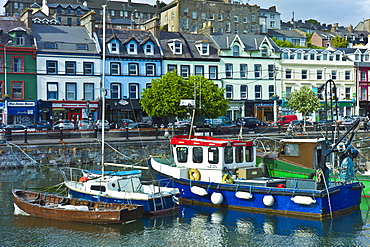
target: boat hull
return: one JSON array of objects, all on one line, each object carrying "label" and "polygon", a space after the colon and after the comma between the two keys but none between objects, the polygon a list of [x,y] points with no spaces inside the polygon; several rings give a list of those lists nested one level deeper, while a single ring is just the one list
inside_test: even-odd
[{"label": "boat hull", "polygon": [[[105,203],[92,203],[88,201],[68,198],[52,195],[48,195],[41,193],[12,189],[13,197],[16,210],[20,209],[25,213],[32,216],[65,221],[70,221],[94,223],[125,223],[134,221],[139,219],[142,217],[144,210],[143,206],[135,205],[103,204]],[[77,210],[78,207],[83,207],[83,210]],[[65,205],[67,201],[69,205]]]},{"label": "boat hull", "polygon": [[86,200],[103,202],[110,203],[117,203],[121,204],[130,203],[144,206],[144,213],[147,214],[158,215],[167,214],[178,209],[177,201],[172,195],[166,196],[159,196],[154,198],[150,198],[141,200],[129,198],[116,198],[103,195],[87,193],[83,191],[76,190],[70,187],[69,188],[69,195],[73,198],[78,198]]},{"label": "boat hull", "polygon": [[[358,208],[361,201],[362,183],[354,183],[336,186],[328,189],[328,194],[326,190],[300,189],[296,189],[269,187],[235,184],[228,184],[196,181],[183,178],[176,178],[159,171],[164,171],[163,167],[157,169],[160,165],[151,159],[149,165],[159,179],[171,179],[174,183],[175,187],[179,189],[180,193],[179,204],[192,204],[204,206],[225,207],[239,209],[246,209],[266,213],[290,215],[303,216],[321,218],[332,215],[342,214]],[[301,196],[306,199],[310,198],[316,201],[308,205],[304,205],[297,203],[292,200],[294,196]],[[236,197],[236,192],[243,192],[252,194],[252,198],[248,199],[244,199]],[[207,192],[207,195],[195,194],[191,187],[201,188]],[[219,197],[223,198],[222,202],[217,201],[216,204],[212,197],[215,193]],[[273,204],[265,203],[269,200],[273,200]]]}]

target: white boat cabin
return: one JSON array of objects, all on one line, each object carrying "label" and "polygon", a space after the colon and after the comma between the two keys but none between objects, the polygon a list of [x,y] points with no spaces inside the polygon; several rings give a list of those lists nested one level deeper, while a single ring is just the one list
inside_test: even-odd
[{"label": "white boat cabin", "polygon": [[252,142],[214,138],[206,136],[180,136],[176,136],[172,138],[171,143],[173,149],[174,159],[177,166],[195,170],[200,173],[200,178],[196,179],[197,180],[212,182],[221,182],[225,171],[233,170],[234,171],[240,168],[254,167],[256,164],[256,149]]}]

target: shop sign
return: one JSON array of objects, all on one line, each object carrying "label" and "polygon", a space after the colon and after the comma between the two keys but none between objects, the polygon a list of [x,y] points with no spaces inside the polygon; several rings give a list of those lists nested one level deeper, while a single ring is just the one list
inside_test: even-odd
[{"label": "shop sign", "polygon": [[[86,108],[87,106],[87,104],[85,103],[53,103],[52,106],[54,108]],[[91,104],[90,102],[89,107],[92,108],[98,108],[98,104],[96,103]]]},{"label": "shop sign", "polygon": [[15,107],[35,107],[35,102],[8,102],[8,106]]}]

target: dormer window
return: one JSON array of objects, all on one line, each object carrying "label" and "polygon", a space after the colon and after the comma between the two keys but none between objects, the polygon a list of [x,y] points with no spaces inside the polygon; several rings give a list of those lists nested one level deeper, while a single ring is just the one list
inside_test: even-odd
[{"label": "dormer window", "polygon": [[118,53],[119,52],[118,43],[117,42],[114,42],[110,43],[110,52],[113,53]]},{"label": "dormer window", "polygon": [[17,32],[16,35],[16,37],[15,42],[17,46],[24,46],[25,44],[25,33],[21,32]]},{"label": "dormer window", "polygon": [[87,44],[77,44],[77,50],[87,50]]},{"label": "dormer window", "polygon": [[181,55],[182,53],[182,45],[181,41],[177,40],[172,40],[174,41],[170,41],[169,44],[168,44],[173,53],[174,54]]},{"label": "dormer window", "polygon": [[134,43],[129,43],[128,46],[128,54],[137,54],[137,45]]},{"label": "dormer window", "polygon": [[154,55],[154,48],[152,44],[145,44],[144,47],[144,51],[145,55]]},{"label": "dormer window", "polygon": [[45,44],[45,48],[48,49],[56,49],[57,47],[56,43],[52,42],[46,42]]},{"label": "dormer window", "polygon": [[207,43],[198,43],[197,45],[196,43],[196,48],[197,48],[201,56],[202,55],[209,55],[209,44]]},{"label": "dormer window", "polygon": [[261,50],[261,56],[263,57],[267,57],[268,55],[268,51],[267,47],[263,47]]},{"label": "dormer window", "polygon": [[240,55],[240,51],[239,46],[235,45],[234,47],[233,45],[233,55],[234,57],[238,57]]}]

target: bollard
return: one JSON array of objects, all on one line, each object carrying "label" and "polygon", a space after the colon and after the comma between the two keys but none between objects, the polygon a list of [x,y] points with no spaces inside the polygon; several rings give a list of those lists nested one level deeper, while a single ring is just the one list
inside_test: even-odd
[{"label": "bollard", "polygon": [[158,129],[158,125],[155,126],[156,132],[156,139],[158,139],[158,135],[159,133]]},{"label": "bollard", "polygon": [[95,124],[94,129],[94,134],[93,138],[97,138],[98,132],[98,128]]},{"label": "bollard", "polygon": [[128,141],[129,137],[129,129],[127,125],[126,127],[126,138]]},{"label": "bollard", "polygon": [[60,133],[60,141],[63,141],[63,127],[59,127]]},{"label": "bollard", "polygon": [[24,135],[25,133],[24,138],[24,143],[28,143],[27,140],[27,128],[24,129]]},{"label": "bollard", "polygon": [[5,131],[5,140],[8,141],[12,141],[12,135],[11,128],[6,128]]},{"label": "bollard", "polygon": [[212,136],[212,127],[213,126],[209,125],[209,136]]}]

